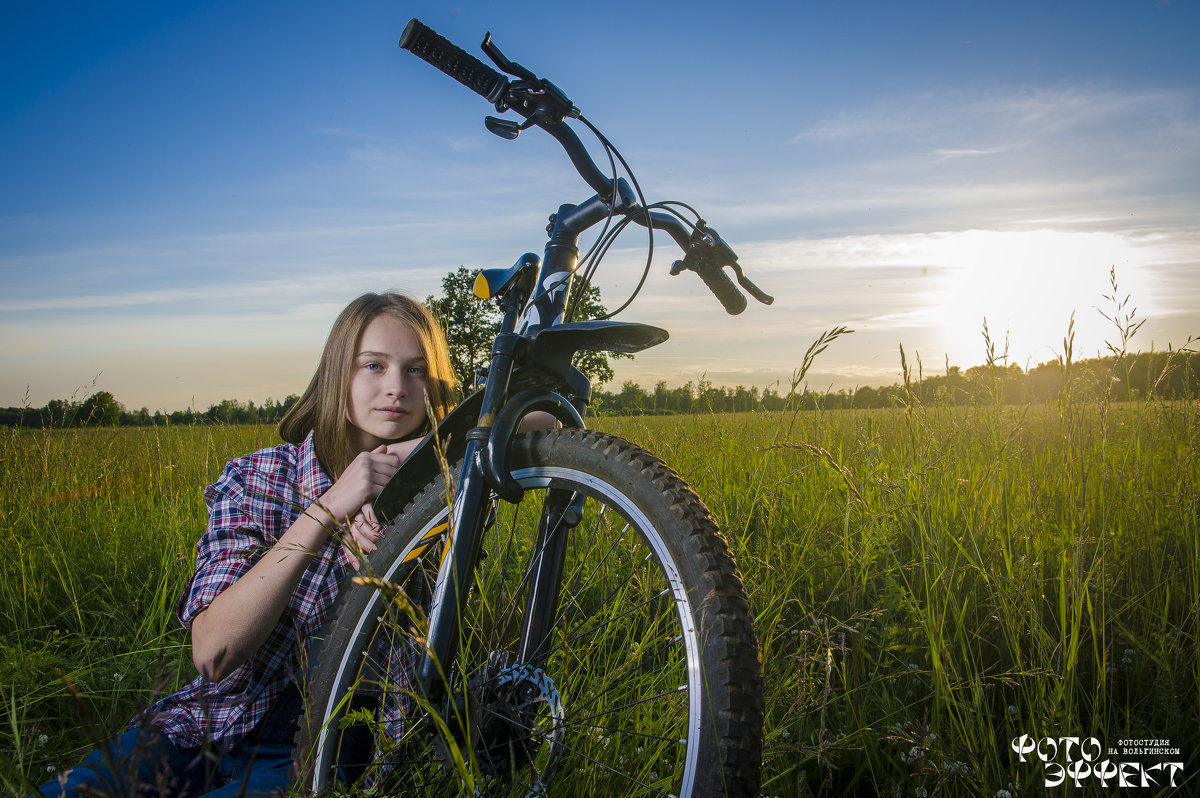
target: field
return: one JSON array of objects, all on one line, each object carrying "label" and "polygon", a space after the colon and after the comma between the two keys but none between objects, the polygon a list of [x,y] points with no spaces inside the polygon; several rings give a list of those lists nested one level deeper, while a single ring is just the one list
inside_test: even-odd
[{"label": "field", "polygon": [[[595,425],[636,441],[668,461],[696,487],[732,543],[755,613],[767,690],[764,795],[1037,795],[1058,790],[1097,795],[1127,779],[1144,795],[1195,793],[1200,785],[1200,409],[1196,403],[1071,401],[1051,405],[948,407],[907,404],[888,410],[610,418]],[[192,569],[193,545],[205,522],[201,488],[214,479],[227,458],[276,441],[273,428],[213,426],[6,432],[0,442],[0,784],[14,793],[77,761],[92,737],[116,730],[151,697],[173,689],[193,676],[186,637],[172,620],[172,605]],[[1136,753],[1129,740],[1164,740],[1179,753]]]}]

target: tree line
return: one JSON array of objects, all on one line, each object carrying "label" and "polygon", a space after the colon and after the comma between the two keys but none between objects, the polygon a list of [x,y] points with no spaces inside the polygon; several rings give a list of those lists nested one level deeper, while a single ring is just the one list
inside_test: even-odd
[{"label": "tree line", "polygon": [[711,413],[796,410],[885,408],[915,403],[928,405],[1043,404],[1059,401],[1069,389],[1076,399],[1122,401],[1152,398],[1171,400],[1200,398],[1200,353],[1175,351],[1104,357],[1065,363],[1061,361],[1045,362],[1025,371],[1016,365],[988,364],[965,369],[950,365],[946,374],[925,377],[908,374],[906,380],[884,387],[865,386],[834,391],[814,391],[804,388],[716,386],[703,378],[672,388],[660,380],[650,391],[629,380],[616,391],[594,390],[592,406],[615,415]]},{"label": "tree line", "polygon": [[54,428],[100,426],[143,426],[229,424],[277,424],[299,397],[291,394],[280,402],[270,398],[260,404],[224,398],[203,411],[193,408],[168,412],[161,410],[151,411],[146,407],[130,411],[108,391],[97,391],[81,401],[54,399],[41,408],[19,407],[0,408],[0,425],[30,428]]},{"label": "tree line", "polygon": [[[992,364],[968,368],[949,367],[946,374],[914,377],[885,387],[866,386],[823,392],[802,388],[718,386],[703,378],[673,388],[660,380],[649,390],[629,380],[618,390],[595,389],[591,406],[598,412],[617,415],[712,413],[796,410],[880,408],[916,403],[929,405],[1038,404],[1059,401],[1069,389],[1077,399],[1120,401],[1153,398],[1171,400],[1200,398],[1200,353],[1176,351],[1104,357],[1068,363],[1053,361],[1023,371],[1019,366]],[[171,412],[127,409],[108,391],[99,391],[80,401],[54,399],[41,408],[0,408],[0,425],[39,428],[94,426],[141,426],[175,424],[277,424],[298,397],[292,394],[280,401],[269,399],[260,404],[224,399],[204,410],[191,409]]]},{"label": "tree line", "polygon": [[1016,365],[981,365],[964,370],[950,365],[946,374],[915,378],[910,373],[904,381],[882,387],[866,386],[822,392],[802,388],[715,386],[704,378],[671,388],[662,380],[649,390],[627,380],[618,391],[597,390],[593,394],[593,406],[604,412],[620,415],[836,409],[883,408],[915,403],[928,405],[1043,404],[1060,400],[1069,389],[1076,399],[1119,401],[1153,398],[1172,400],[1200,398],[1200,353],[1175,351],[1104,357],[1066,363],[1059,361],[1044,363],[1025,371]]}]

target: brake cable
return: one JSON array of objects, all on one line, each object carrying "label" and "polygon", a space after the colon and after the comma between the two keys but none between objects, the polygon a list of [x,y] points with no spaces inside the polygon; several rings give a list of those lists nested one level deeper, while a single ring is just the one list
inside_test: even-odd
[{"label": "brake cable", "polygon": [[[640,185],[630,166],[613,144],[581,113],[577,118],[594,134],[604,147],[611,161],[614,156],[619,160],[633,187],[641,207],[640,213],[645,215],[648,238],[647,258],[641,277],[631,295],[615,310],[599,316],[598,320],[610,319],[631,305],[643,288],[651,269],[654,247],[653,226]],[[625,227],[632,216],[626,216],[609,235],[609,244],[603,248],[586,273],[582,285],[582,289],[573,299],[570,311],[572,316],[578,302],[586,289],[600,260],[615,238]],[[616,172],[614,164],[614,184]]]}]

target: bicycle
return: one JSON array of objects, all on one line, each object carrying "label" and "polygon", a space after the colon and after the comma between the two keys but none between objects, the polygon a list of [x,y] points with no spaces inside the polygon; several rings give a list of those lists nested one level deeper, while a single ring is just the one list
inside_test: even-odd
[{"label": "bicycle", "polygon": [[[583,418],[591,384],[570,362],[579,350],[638,352],[668,338],[660,327],[610,320],[572,321],[573,303],[616,236],[631,222],[648,228],[653,258],[653,230],[664,230],[686,253],[671,272],[696,271],[731,314],[743,311],[747,301],[723,269],[728,266],[748,293],[768,305],[772,300],[744,276],[733,250],[693,210],[679,202],[647,204],[623,159],[556,86],[506,58],[487,35],[481,46],[504,76],[413,19],[399,44],[523,121],[486,117],[488,130],[510,140],[534,125],[554,135],[595,195],[578,205],[563,204],[550,219],[544,259],[527,252],[509,269],[483,269],[475,283],[475,295],[498,302],[504,317],[482,383],[423,440],[374,503],[387,532],[353,587],[342,590],[329,627],[310,651],[309,708],[297,738],[295,762],[303,789],[316,794],[339,782],[407,789],[459,789],[468,794],[571,794],[758,795],[762,731],[761,669],[749,605],[729,547],[698,495],[663,462],[628,441],[586,429]],[[596,134],[608,154],[613,176],[603,174],[566,120],[578,119]],[[538,409],[555,416],[559,429],[518,434],[519,420]],[[604,222],[592,251],[579,259],[579,235]],[[619,158],[633,185],[615,172]]]}]

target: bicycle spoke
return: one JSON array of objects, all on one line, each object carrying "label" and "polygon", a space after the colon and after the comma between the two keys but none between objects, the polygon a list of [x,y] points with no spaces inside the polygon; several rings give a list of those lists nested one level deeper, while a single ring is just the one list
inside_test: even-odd
[{"label": "bicycle spoke", "polygon": [[[645,783],[629,774],[612,767],[588,755],[580,749],[564,743],[563,748],[567,751],[582,757],[600,766],[605,770],[621,777],[637,785],[661,795],[671,795]],[[640,734],[623,729],[614,731],[618,733],[626,733],[645,738],[656,739],[666,742],[676,744],[682,743],[686,745],[686,740],[682,740],[654,735]],[[526,726],[519,727],[528,733],[527,739],[531,739],[537,736],[538,729]],[[555,729],[571,725],[581,725],[567,723],[564,718],[564,723],[556,725]],[[604,730],[604,727],[583,727]],[[535,784],[536,780],[528,782],[529,785]],[[651,701],[653,697],[646,699]]]},{"label": "bicycle spoke", "polygon": [[686,739],[653,734],[637,731],[633,729],[604,726],[595,724],[589,724],[574,722],[569,724],[564,720],[563,726],[570,725],[593,730],[610,732],[614,734],[619,734],[632,736],[647,739],[657,740],[679,745],[686,745]]},{"label": "bicycle spoke", "polygon": [[663,589],[663,591],[640,604],[630,608],[615,616],[607,620],[597,624],[582,632],[580,632],[565,640],[560,644],[559,648],[591,635],[604,628],[648,605],[665,595],[669,595],[669,591]]},{"label": "bicycle spoke", "polygon": [[595,713],[591,715],[578,718],[568,715],[564,717],[564,723],[568,720],[574,723],[601,717],[618,712],[622,710],[657,700],[663,697],[688,690],[685,684],[673,689],[660,692],[617,707],[613,707],[602,712]]}]

